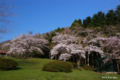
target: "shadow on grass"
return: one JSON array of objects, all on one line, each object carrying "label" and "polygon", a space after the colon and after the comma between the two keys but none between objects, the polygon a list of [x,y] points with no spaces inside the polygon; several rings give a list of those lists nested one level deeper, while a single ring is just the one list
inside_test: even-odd
[{"label": "shadow on grass", "polygon": [[23,68],[17,67],[13,70],[19,70]]},{"label": "shadow on grass", "polygon": [[83,70],[80,66],[79,70],[78,68],[73,68],[73,69],[81,71]]},{"label": "shadow on grass", "polygon": [[80,71],[82,71],[82,69],[77,69]]},{"label": "shadow on grass", "polygon": [[0,70],[1,71],[8,71],[15,70],[19,70],[23,68],[17,67],[15,69],[11,69],[5,70]]},{"label": "shadow on grass", "polygon": [[86,70],[97,72],[97,68],[92,67],[92,66],[85,65],[82,67],[85,71]]},{"label": "shadow on grass", "polygon": [[95,72],[97,72],[97,70],[92,70]]}]

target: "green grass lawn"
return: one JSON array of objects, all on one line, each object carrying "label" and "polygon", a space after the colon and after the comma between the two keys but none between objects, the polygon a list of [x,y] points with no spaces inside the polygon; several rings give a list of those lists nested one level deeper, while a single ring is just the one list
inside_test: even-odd
[{"label": "green grass lawn", "polygon": [[[48,62],[52,61],[54,60],[46,59],[36,58],[28,59],[24,60],[26,59],[17,59],[11,58],[17,61],[18,63],[18,68],[16,70],[4,71],[0,71],[0,80],[109,80],[109,79],[111,80],[110,77],[112,78],[114,77],[118,78],[113,80],[120,80],[120,75],[113,75],[111,74],[112,75],[108,74],[110,75],[106,74],[100,74],[96,72],[84,70],[79,70],[73,69],[73,71],[69,73],[61,72],[50,72],[42,71],[42,66]],[[107,79],[103,79],[102,77],[107,77]]]}]

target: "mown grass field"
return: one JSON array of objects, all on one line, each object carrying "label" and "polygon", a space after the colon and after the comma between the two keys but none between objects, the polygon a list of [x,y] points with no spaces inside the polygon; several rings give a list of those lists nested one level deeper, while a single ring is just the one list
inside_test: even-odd
[{"label": "mown grass field", "polygon": [[[73,69],[73,71],[69,73],[61,72],[50,72],[42,71],[42,69],[43,65],[47,63],[48,62],[52,61],[54,60],[46,59],[36,58],[28,59],[24,60],[26,59],[17,59],[11,58],[17,61],[18,62],[18,66],[16,70],[4,71],[0,71],[0,80],[111,80],[110,77],[112,78],[115,77],[117,78],[113,80],[120,80],[120,75],[114,74],[115,75],[111,74],[100,74],[96,72],[85,70],[79,70]],[[101,77],[107,77],[106,79],[104,78],[104,79]]]}]

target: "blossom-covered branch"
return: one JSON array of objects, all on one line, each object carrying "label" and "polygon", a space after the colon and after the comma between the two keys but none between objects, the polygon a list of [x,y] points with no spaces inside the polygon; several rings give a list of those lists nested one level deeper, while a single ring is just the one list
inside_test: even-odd
[{"label": "blossom-covered branch", "polygon": [[33,52],[33,50],[37,50],[38,51],[42,53],[40,54],[44,54],[42,50],[42,48],[46,47],[48,46],[44,45],[48,43],[48,41],[44,39],[35,38],[33,35],[29,35],[21,34],[20,36],[15,38],[16,39],[11,40],[10,43],[6,43],[2,46],[4,47],[8,45],[10,46],[10,48],[8,52],[9,53],[10,53],[17,54],[15,53],[21,54],[19,53],[24,54],[25,54]]}]

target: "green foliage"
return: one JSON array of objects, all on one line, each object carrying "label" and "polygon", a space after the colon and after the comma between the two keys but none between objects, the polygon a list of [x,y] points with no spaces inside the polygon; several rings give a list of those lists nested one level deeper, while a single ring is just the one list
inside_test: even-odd
[{"label": "green foliage", "polygon": [[81,26],[82,24],[82,22],[80,18],[78,21],[78,22]]},{"label": "green foliage", "polygon": [[61,30],[64,30],[64,28],[61,28]]},{"label": "green foliage", "polygon": [[92,21],[90,25],[92,27],[93,26],[94,27],[98,26],[97,23],[98,25],[99,21],[97,14],[94,14],[92,18]]},{"label": "green foliage", "polygon": [[78,27],[83,24],[82,23],[81,19],[77,20],[76,18],[73,23],[71,25],[70,29],[71,29],[76,26],[77,27]]},{"label": "green foliage", "polygon": [[83,20],[83,27],[85,27],[85,28],[89,26],[91,22],[91,17],[89,16],[87,17],[85,17],[87,18]]},{"label": "green foliage", "polygon": [[106,24],[107,25],[116,25],[117,21],[117,17],[115,11],[111,10],[110,9],[106,15],[106,20],[105,18],[106,22],[105,20]]},{"label": "green foliage", "polygon": [[59,28],[54,31],[58,32],[62,32],[64,29],[65,28],[61,28],[57,27]]},{"label": "green foliage", "polygon": [[56,34],[53,30],[51,33],[46,33],[46,35],[45,40],[46,38],[49,42],[50,44],[52,41],[52,37],[56,36]]},{"label": "green foliage", "polygon": [[91,17],[89,16],[90,17],[85,17],[87,18],[83,20],[83,27],[85,27],[85,28],[89,26],[91,22]]},{"label": "green foliage", "polygon": [[105,22],[105,14],[101,11],[97,12],[99,13],[93,15],[92,20],[90,24],[91,27],[97,27],[102,26],[100,27],[104,26]]},{"label": "green foliage", "polygon": [[75,22],[74,24],[73,22],[71,26],[75,26]]},{"label": "green foliage", "polygon": [[11,59],[0,58],[0,70],[6,70],[4,71],[8,70],[12,70],[16,68],[17,64],[17,62]]},{"label": "green foliage", "polygon": [[53,32],[51,33],[51,37],[56,36],[56,34],[57,33]]},{"label": "green foliage", "polygon": [[[91,27],[100,27],[104,28],[105,25],[110,26],[110,25],[114,26],[118,24],[120,24],[120,5],[118,5],[116,9],[117,10],[110,10],[106,13],[108,14],[106,14],[101,11],[100,11],[96,14],[93,15],[93,17],[88,16],[90,17],[86,17],[86,19],[82,19],[84,20],[82,22],[81,19],[77,20],[78,19],[75,19],[70,28],[71,29],[74,27],[78,27],[78,24],[82,25],[84,28]],[[81,23],[83,22],[83,24]]]},{"label": "green foliage", "polygon": [[115,12],[117,19],[117,23],[120,23],[120,5],[118,5]]},{"label": "green foliage", "polygon": [[61,30],[59,27],[54,31],[58,32],[62,31]]},{"label": "green foliage", "polygon": [[86,28],[87,26],[87,22],[85,18],[83,21],[83,27]]},{"label": "green foliage", "polygon": [[87,25],[88,27],[91,22],[91,17],[90,16],[86,18]]},{"label": "green foliage", "polygon": [[101,11],[99,11],[97,15],[98,15],[99,21],[99,25],[97,26],[104,26],[105,22],[105,13],[104,13]]},{"label": "green foliage", "polygon": [[77,23],[78,22],[76,18],[74,21],[74,23]]},{"label": "green foliage", "polygon": [[73,68],[77,68],[77,64],[73,62],[72,61]]},{"label": "green foliage", "polygon": [[51,62],[50,62],[44,65],[42,69],[43,71],[56,72],[71,72],[73,67],[72,63],[68,62],[58,61],[53,61]]},{"label": "green foliage", "polygon": [[75,22],[74,24],[73,22],[70,28],[71,29],[75,26]]}]

